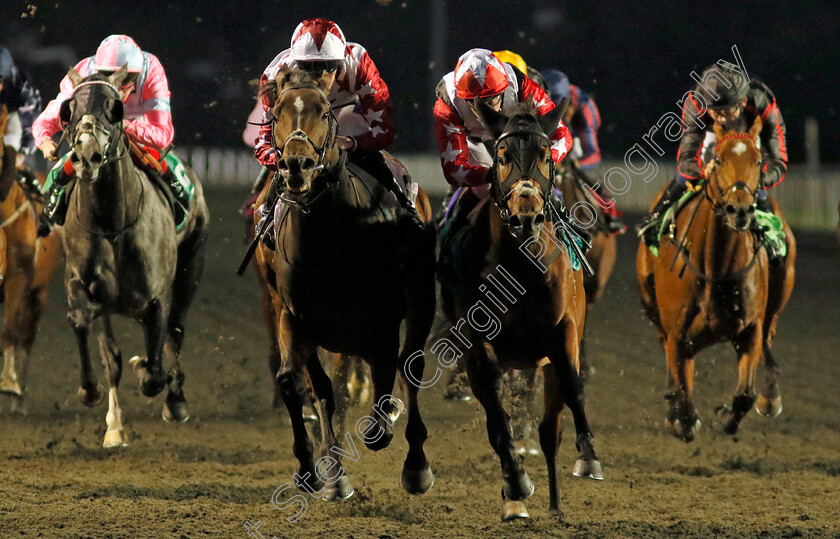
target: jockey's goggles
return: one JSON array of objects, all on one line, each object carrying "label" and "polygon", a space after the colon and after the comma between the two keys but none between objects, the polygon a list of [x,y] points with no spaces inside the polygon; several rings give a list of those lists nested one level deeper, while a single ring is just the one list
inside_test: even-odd
[{"label": "jockey's goggles", "polygon": [[[488,107],[494,108],[500,105],[503,97],[503,92],[495,95],[484,98],[480,98]],[[470,107],[474,106],[472,101],[469,101]]]},{"label": "jockey's goggles", "polygon": [[342,61],[340,60],[329,60],[325,61],[295,61],[298,68],[310,74],[319,75],[323,72],[332,73],[336,71],[341,67]]}]

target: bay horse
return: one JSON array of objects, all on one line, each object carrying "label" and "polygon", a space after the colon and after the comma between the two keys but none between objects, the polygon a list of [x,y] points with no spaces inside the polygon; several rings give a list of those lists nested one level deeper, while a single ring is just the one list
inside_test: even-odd
[{"label": "bay horse", "polygon": [[[562,435],[561,415],[566,406],[572,413],[577,434],[575,442],[579,455],[572,473],[576,476],[602,480],[603,474],[594,449],[593,436],[585,413],[583,387],[579,374],[579,353],[586,311],[583,271],[574,269],[568,251],[546,246],[555,245],[554,235],[563,225],[549,208],[547,200],[553,180],[553,162],[548,134],[556,129],[567,102],[538,118],[528,105],[517,107],[509,118],[478,100],[476,105],[480,116],[496,140],[490,192],[492,203],[487,202],[470,212],[469,232],[462,246],[453,253],[455,286],[441,288],[442,307],[447,319],[463,335],[463,359],[473,393],[485,409],[489,440],[500,460],[504,482],[502,519],[529,518],[523,501],[533,493],[534,484],[515,457],[509,417],[500,399],[502,369],[533,369],[544,364],[544,414],[539,427],[540,445],[547,463],[551,512],[560,515],[556,462],[557,451]],[[485,309],[484,318],[490,318],[485,301],[496,303],[502,296],[486,294],[491,288],[483,283],[499,279],[490,273],[499,271],[511,277],[522,296],[511,305],[504,304],[493,311],[499,322],[488,332],[489,320],[479,320],[478,305]],[[534,263],[539,258],[543,266]]]},{"label": "bay horse", "polygon": [[0,392],[13,396],[11,407],[12,411],[24,412],[27,376],[30,360],[29,355],[36,337],[38,323],[46,305],[50,280],[60,254],[58,237],[54,234],[44,238],[37,238],[37,217],[41,212],[42,204],[38,197],[26,193],[19,182],[16,167],[16,149],[2,144],[9,113],[4,104],[0,110],[0,230],[5,241],[0,253],[5,266],[0,274],[0,299],[5,303],[2,339],[4,365],[0,378]]},{"label": "bay horse", "polygon": [[[331,352],[362,357],[371,367],[375,403],[366,428],[360,426],[366,417],[356,423],[356,434],[371,451],[387,448],[393,436],[393,423],[405,406],[392,395],[397,369],[403,378],[422,381],[423,357],[408,362],[409,356],[423,350],[433,320],[435,308],[434,256],[435,236],[428,199],[422,192],[418,195],[418,212],[425,225],[423,232],[396,216],[392,194],[361,170],[348,168],[347,155],[336,146],[337,122],[326,94],[326,84],[302,71],[283,68],[262,90],[271,103],[272,129],[284,203],[276,211],[274,252],[261,243],[256,252],[272,287],[281,363],[277,376],[282,398],[289,411],[294,433],[293,451],[299,462],[299,487],[318,490],[324,487],[326,499],[345,499],[355,492],[339,461],[344,452],[333,430],[335,400],[330,380],[321,366],[316,351],[319,346]],[[422,448],[428,433],[420,414],[417,386],[409,383],[406,436],[409,446],[400,481],[407,493],[422,494],[432,487],[434,476]],[[316,396],[316,409],[321,420],[321,456],[317,469],[313,457],[313,447],[301,416],[301,406],[306,398],[303,380],[307,375]],[[324,463],[338,462],[337,470],[326,478],[318,473]],[[405,320],[405,340],[400,351],[400,324]]]},{"label": "bay horse", "polygon": [[[689,201],[676,218],[675,241],[661,241],[658,258],[641,242],[637,254],[637,277],[643,306],[656,328],[667,358],[669,411],[667,416],[676,436],[689,443],[695,438],[700,422],[693,402],[695,354],[720,341],[731,341],[738,357],[738,379],[731,405],[718,408],[726,434],[736,434],[741,421],[754,404],[761,414],[772,417],[781,412],[782,406],[778,385],[779,368],[770,350],[779,315],[789,298],[793,287],[796,246],[794,237],[775,201],[771,200],[775,215],[782,219],[787,243],[787,256],[770,264],[762,242],[750,232],[754,218],[763,155],[755,143],[761,130],[761,119],[757,118],[747,133],[728,132],[715,123],[716,144],[714,161],[709,163],[702,194]],[[758,398],[754,390],[756,369],[763,352],[765,360],[766,384]]]},{"label": "bay horse", "polygon": [[[75,185],[69,195],[67,217],[61,231],[66,258],[65,283],[69,307],[68,320],[76,338],[81,362],[81,382],[78,394],[83,404],[93,407],[101,401],[103,391],[92,368],[87,339],[95,320],[102,319],[94,330],[98,337],[100,356],[110,383],[104,447],[127,446],[117,394],[122,372],[122,356],[112,331],[111,316],[116,314],[139,320],[145,335],[146,357],[135,357],[130,361],[140,380],[141,393],[150,398],[169,386],[162,417],[168,421],[187,421],[189,414],[183,390],[184,374],[180,364],[186,314],[196,291],[203,267],[209,215],[202,188],[193,171],[186,167],[184,171],[194,186],[194,196],[185,223],[177,232],[169,203],[152,178],[134,164],[129,151],[128,138],[121,125],[124,110],[118,90],[126,76],[125,66],[108,77],[96,73],[84,79],[72,67],[67,73],[75,89],[73,96],[61,104],[60,115],[73,153],[70,158],[76,177]],[[164,353],[171,359],[172,366],[168,374],[161,359]]]},{"label": "bay horse", "polygon": [[[582,173],[571,160],[565,160],[561,165],[561,172],[558,176],[559,184],[567,209],[573,213],[572,217],[576,218],[582,226],[586,227],[591,237],[591,247],[586,255],[587,260],[595,273],[584,272],[584,286],[586,297],[588,315],[592,308],[603,296],[604,290],[613,270],[616,260],[616,236],[610,233],[600,226],[588,220],[589,218],[598,219],[598,215],[587,216],[586,212],[601,211],[598,201],[594,197],[583,192],[574,175]],[[594,366],[589,363],[586,356],[585,337],[585,332],[581,341],[580,360],[580,370],[581,376],[585,381],[588,376],[594,373]],[[584,212],[576,211],[575,207],[586,208]],[[596,226],[585,226],[595,224]]]}]

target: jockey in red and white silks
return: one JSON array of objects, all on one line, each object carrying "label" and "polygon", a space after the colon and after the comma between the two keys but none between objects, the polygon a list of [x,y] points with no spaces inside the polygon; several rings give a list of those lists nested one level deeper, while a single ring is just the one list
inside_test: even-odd
[{"label": "jockey in red and white silks", "polygon": [[[290,48],[279,53],[265,69],[261,78],[261,85],[274,78],[283,66],[295,67],[306,71],[335,73],[333,82],[328,93],[328,98],[339,121],[341,135],[347,137],[347,150],[383,150],[390,146],[394,139],[394,130],[390,117],[391,104],[388,88],[364,47],[356,43],[347,42],[338,25],[325,19],[309,19],[301,23],[294,32]],[[263,125],[255,144],[255,155],[260,163],[272,169],[276,168],[271,125]],[[264,95],[263,107],[266,112],[271,105]]]},{"label": "jockey in red and white silks", "polygon": [[[434,108],[435,130],[444,176],[453,187],[475,187],[485,185],[492,160],[483,143],[494,138],[472,108],[472,100],[477,97],[485,100],[490,106],[508,114],[516,104],[531,102],[538,114],[542,115],[552,110],[555,106],[541,87],[512,65],[502,62],[487,49],[472,49],[461,56],[454,71],[444,76],[436,88],[437,101]],[[550,134],[552,159],[558,163],[572,148],[572,136],[561,120],[556,129]]]}]

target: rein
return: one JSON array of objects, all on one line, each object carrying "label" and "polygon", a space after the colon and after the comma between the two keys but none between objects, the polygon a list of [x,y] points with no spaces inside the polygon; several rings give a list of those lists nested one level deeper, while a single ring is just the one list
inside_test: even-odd
[{"label": "rein", "polygon": [[16,209],[11,215],[0,224],[0,228],[6,228],[12,225],[23,213],[32,208],[32,204],[28,198],[25,198],[24,202],[19,206]]}]

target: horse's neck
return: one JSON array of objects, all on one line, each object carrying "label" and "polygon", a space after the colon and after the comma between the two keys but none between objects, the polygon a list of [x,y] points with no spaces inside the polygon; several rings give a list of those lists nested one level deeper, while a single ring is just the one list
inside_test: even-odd
[{"label": "horse's neck", "polygon": [[[686,246],[693,263],[711,278],[724,278],[741,270],[749,264],[753,254],[755,239],[750,231],[738,232],[727,227],[722,218],[715,213],[709,200],[704,196],[698,202],[697,214],[686,237]],[[677,230],[683,230],[695,209],[689,206],[682,213],[684,224]],[[680,231],[677,236],[679,240],[684,232]]]},{"label": "horse's neck", "polygon": [[140,210],[140,199],[142,191],[141,181],[130,157],[126,153],[124,157],[105,164],[99,172],[99,178],[94,182],[77,181],[76,192],[74,199],[78,207],[79,217],[101,232],[121,231],[135,221]]}]

